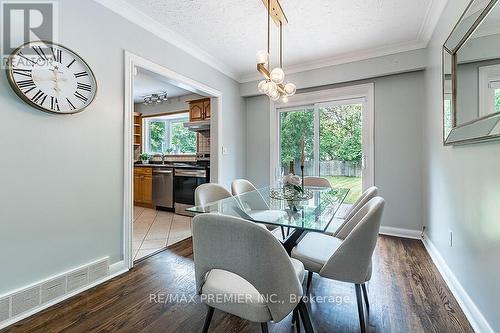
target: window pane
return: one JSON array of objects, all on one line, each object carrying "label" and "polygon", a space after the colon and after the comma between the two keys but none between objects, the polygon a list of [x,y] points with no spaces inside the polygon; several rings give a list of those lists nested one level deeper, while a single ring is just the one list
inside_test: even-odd
[{"label": "window pane", "polygon": [[154,153],[162,153],[166,147],[165,146],[165,137],[166,125],[164,121],[150,121],[149,126],[149,133],[150,143],[149,152]]},{"label": "window pane", "polygon": [[496,111],[500,111],[500,89],[495,89],[495,107]]},{"label": "window pane", "polygon": [[290,173],[290,162],[294,161],[295,171],[296,175],[301,175],[300,164],[301,166],[301,146],[302,140],[304,140],[305,152],[305,162],[304,175],[314,175],[314,112],[312,109],[302,110],[286,112],[280,112],[280,171],[281,175]]},{"label": "window pane", "polygon": [[182,153],[196,153],[196,133],[185,128],[182,122],[176,122],[172,123],[171,130],[171,142],[174,147],[177,148],[176,150]]},{"label": "window pane", "polygon": [[352,203],[360,196],[362,188],[362,183],[361,179],[362,167],[361,163],[362,157],[362,104],[353,104],[328,107],[319,109],[320,113],[319,140],[320,138],[320,176],[328,178],[334,187],[350,188],[351,190],[345,202]]}]

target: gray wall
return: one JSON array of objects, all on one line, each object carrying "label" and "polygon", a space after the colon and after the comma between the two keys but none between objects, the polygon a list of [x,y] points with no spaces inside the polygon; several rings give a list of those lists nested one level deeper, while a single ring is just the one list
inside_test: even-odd
[{"label": "gray wall", "polygon": [[122,260],[123,170],[124,50],[128,50],[223,92],[222,103],[222,144],[228,147],[228,154],[223,156],[223,183],[228,184],[233,178],[245,176],[245,102],[239,95],[239,84],[189,55],[92,1],[65,0],[59,2],[60,22],[60,42],[78,53],[89,63],[97,77],[99,89],[95,102],[85,112],[72,116],[57,116],[35,110],[20,100],[9,87],[5,75],[0,75],[0,101],[2,117],[0,124],[0,149],[2,153],[0,179],[0,294],[4,293],[104,256],[110,256],[112,264]]},{"label": "gray wall", "polygon": [[[383,222],[383,226],[417,230],[422,228],[421,209],[422,157],[421,152],[422,132],[421,121],[425,101],[424,78],[424,72],[420,71],[403,74],[382,77],[367,81],[359,81],[337,85],[319,87],[302,91],[316,90],[370,82],[375,83],[375,185],[379,187],[382,196],[386,197],[387,203]],[[263,185],[269,184],[269,125],[269,99],[265,96],[247,98],[247,177],[256,184]]]},{"label": "gray wall", "polygon": [[[442,145],[441,55],[441,47],[454,25],[469,2],[468,0],[449,1],[432,38],[428,51],[428,68],[426,72],[425,83],[427,90],[427,101],[424,124],[424,158],[425,164],[423,201],[424,223],[427,227],[427,234],[455,276],[487,320],[494,331],[500,332],[500,319],[498,307],[500,272],[499,258],[500,250],[500,221],[499,217],[500,187],[500,141],[495,142],[452,147]],[[448,243],[449,231],[453,232],[454,243],[452,248]]]}]

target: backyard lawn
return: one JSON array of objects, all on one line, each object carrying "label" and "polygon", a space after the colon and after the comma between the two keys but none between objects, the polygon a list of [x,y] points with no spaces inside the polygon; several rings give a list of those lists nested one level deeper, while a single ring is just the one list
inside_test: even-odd
[{"label": "backyard lawn", "polygon": [[356,177],[334,176],[326,176],[331,183],[334,188],[349,188],[350,190],[348,195],[345,201],[345,203],[349,204],[353,204],[356,200],[361,194],[362,190],[362,182],[360,177]]}]

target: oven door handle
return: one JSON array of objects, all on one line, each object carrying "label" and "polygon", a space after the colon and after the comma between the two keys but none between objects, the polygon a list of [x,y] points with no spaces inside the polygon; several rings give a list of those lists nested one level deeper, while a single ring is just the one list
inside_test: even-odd
[{"label": "oven door handle", "polygon": [[180,171],[176,170],[175,172],[175,176],[184,176],[191,177],[204,178],[206,177],[206,173],[204,170],[198,171]]}]

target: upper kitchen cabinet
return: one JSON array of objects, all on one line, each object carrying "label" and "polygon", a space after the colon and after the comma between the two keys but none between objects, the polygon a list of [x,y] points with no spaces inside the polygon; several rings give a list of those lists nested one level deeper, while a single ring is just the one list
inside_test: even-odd
[{"label": "upper kitchen cabinet", "polygon": [[196,121],[200,121],[210,119],[211,115],[210,102],[210,98],[203,98],[205,99],[193,100],[188,102],[189,104],[189,110],[190,122]]}]

